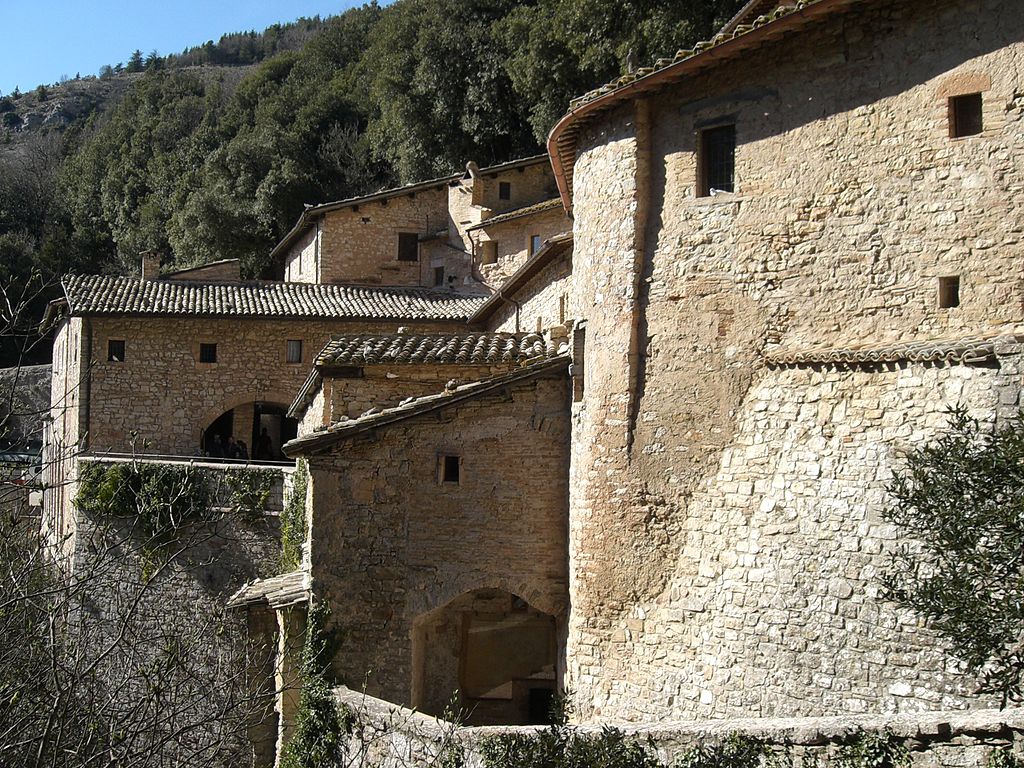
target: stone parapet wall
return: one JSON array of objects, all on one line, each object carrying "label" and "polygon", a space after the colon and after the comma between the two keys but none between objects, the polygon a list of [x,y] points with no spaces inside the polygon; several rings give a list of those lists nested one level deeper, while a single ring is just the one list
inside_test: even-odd
[{"label": "stone parapet wall", "polygon": [[[789,756],[792,765],[824,767],[842,765],[843,748],[868,734],[889,738],[909,752],[909,768],[964,768],[985,766],[994,751],[1009,750],[1020,756],[1024,747],[1024,709],[1006,709],[965,712],[933,712],[896,715],[850,715],[839,717],[765,718],[633,723],[616,726],[629,738],[638,741],[666,767],[693,747],[721,744],[736,736],[760,740],[774,756]],[[343,687],[335,689],[336,702],[361,726],[347,739],[351,765],[378,768],[407,768],[440,764],[443,755],[461,753],[467,768],[489,768],[480,754],[481,742],[510,735],[531,738],[544,729],[537,726],[467,728],[442,719],[428,717],[409,709]],[[597,739],[601,734],[601,726],[570,726],[572,733]]]}]

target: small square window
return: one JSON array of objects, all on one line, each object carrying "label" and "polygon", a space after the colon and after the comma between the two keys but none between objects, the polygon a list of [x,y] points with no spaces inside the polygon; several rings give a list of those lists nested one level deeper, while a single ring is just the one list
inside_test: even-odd
[{"label": "small square window", "polygon": [[125,362],[126,356],[126,342],[123,340],[108,340],[108,362],[116,362],[120,363]]},{"label": "small square window", "polygon": [[443,266],[434,268],[434,285],[438,287],[443,286],[445,281],[445,270]]},{"label": "small square window", "polygon": [[456,484],[460,483],[460,457],[457,455],[441,455],[439,463],[439,472],[441,483],[452,483]]},{"label": "small square window", "polygon": [[954,138],[981,134],[983,129],[982,108],[982,93],[976,93],[949,98],[949,118],[950,136]]},{"label": "small square window", "polygon": [[534,255],[541,249],[542,245],[542,240],[540,235],[530,235],[530,255]]},{"label": "small square window", "polygon": [[499,200],[511,200],[511,182],[499,182]]},{"label": "small square window", "polygon": [[287,340],[287,363],[302,363],[302,340]]},{"label": "small square window", "polygon": [[199,351],[199,363],[217,363],[217,343],[201,343]]},{"label": "small square window", "polygon": [[418,261],[419,253],[417,233],[403,232],[398,233],[398,252],[397,259],[400,261]]},{"label": "small square window", "polygon": [[735,192],[735,125],[725,125],[701,131],[698,150],[699,160],[699,173],[698,196],[714,195],[719,192]]},{"label": "small square window", "polygon": [[939,278],[938,285],[938,303],[940,308],[954,308],[960,306],[960,280],[959,276],[947,276]]}]

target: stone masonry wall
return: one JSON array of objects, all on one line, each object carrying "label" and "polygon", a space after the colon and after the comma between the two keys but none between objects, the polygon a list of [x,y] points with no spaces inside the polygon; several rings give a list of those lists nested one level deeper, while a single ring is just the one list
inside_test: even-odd
[{"label": "stone masonry wall", "polygon": [[[1024,102],[1021,98],[1024,18],[1004,0],[866,3],[780,42],[609,113],[585,131],[575,169],[573,318],[587,320],[584,395],[574,412],[570,546],[573,612],[568,648],[570,681],[583,720],[890,711],[977,706],[965,681],[916,621],[876,599],[876,576],[897,534],[880,523],[884,485],[902,447],[928,439],[943,427],[943,408],[963,398],[979,415],[991,416],[1001,403],[1020,403],[1016,351],[1004,350],[1000,369],[908,366],[884,371],[765,370],[761,354],[779,348],[869,346],[916,339],[957,339],[997,333],[1024,321],[1020,260]],[[736,123],[736,194],[695,197],[697,132],[723,122]],[[982,91],[985,129],[980,137],[949,138],[947,97]],[[960,275],[960,307],[938,307],[938,276]]]},{"label": "stone masonry wall", "polygon": [[320,237],[320,223],[317,222],[294,244],[286,258],[284,280],[288,282],[303,283],[317,283],[319,275]]},{"label": "stone masonry wall", "polygon": [[[566,529],[568,433],[566,381],[561,378],[519,383],[504,393],[470,400],[441,412],[404,421],[336,446],[329,454],[309,456],[312,489],[311,570],[313,595],[330,605],[329,630],[338,644],[332,670],[345,684],[409,705],[412,692],[412,631],[414,620],[473,589],[496,588],[520,596],[535,608],[556,617],[563,627],[567,610]],[[461,457],[460,483],[440,483],[439,460],[444,453]]]},{"label": "stone masonry wall", "polygon": [[[842,752],[859,737],[874,735],[891,738],[908,751],[907,768],[962,768],[987,765],[994,751],[1010,751],[1019,758],[1024,742],[1024,711],[1018,709],[902,715],[720,720],[714,721],[667,721],[621,726],[625,740],[636,742],[667,767],[693,747],[719,745],[735,736],[759,739],[782,764],[829,767],[851,765]],[[461,754],[467,768],[485,768],[481,747],[488,740],[505,737],[532,739],[544,732],[535,726],[466,727],[438,718],[433,718],[343,687],[334,690],[336,699],[360,723],[346,745],[351,758],[379,768],[407,768],[436,765],[450,754]],[[599,726],[576,726],[572,732],[585,738],[600,738]]]},{"label": "stone masonry wall", "polygon": [[399,232],[410,232],[419,235],[431,234],[445,227],[447,222],[447,187],[443,185],[409,194],[328,212],[320,219],[320,283],[356,283],[390,285],[434,285],[426,260],[402,261],[397,260]]},{"label": "stone masonry wall", "polygon": [[[540,235],[542,243],[553,236],[570,231],[571,225],[563,209],[559,208],[541,213],[500,223],[470,233],[474,243],[475,258],[485,282],[493,288],[499,288],[505,280],[524,264],[530,254],[529,249],[532,235]],[[484,246],[486,241],[497,241],[497,262],[492,264],[483,264],[481,260]]]},{"label": "stone masonry wall", "polygon": [[572,254],[570,250],[546,266],[524,286],[508,297],[519,303],[518,312],[515,305],[505,302],[486,321],[487,330],[502,332],[538,332],[549,329],[553,326],[564,324],[569,317],[570,280],[572,276]]},{"label": "stone masonry wall", "polygon": [[[129,450],[129,437],[133,431],[148,442],[147,453],[192,455],[199,446],[202,431],[224,412],[258,401],[288,406],[306,378],[313,357],[334,333],[395,332],[400,324],[333,321],[189,318],[95,318],[93,322],[88,448],[92,452]],[[108,339],[126,340],[126,359],[123,363],[107,362]],[[286,363],[287,340],[303,340],[303,363]],[[199,363],[199,343],[217,343],[217,364]],[[410,330],[455,330],[457,323],[409,324]]]}]

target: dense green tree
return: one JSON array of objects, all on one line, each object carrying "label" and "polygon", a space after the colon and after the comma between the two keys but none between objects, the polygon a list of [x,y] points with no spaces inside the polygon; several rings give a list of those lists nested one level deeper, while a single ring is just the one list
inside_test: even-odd
[{"label": "dense green tree", "polygon": [[127,72],[134,73],[141,72],[144,68],[144,58],[141,50],[136,49],[131,55],[127,64],[126,69]]},{"label": "dense green tree", "polygon": [[1024,413],[999,430],[983,426],[961,407],[951,412],[950,429],[929,445],[909,451],[904,469],[894,474],[890,489],[892,501],[885,514],[911,542],[898,547],[884,581],[887,596],[920,615],[947,640],[953,652],[980,681],[980,691],[1000,695],[1003,702],[1024,700],[1024,453]]}]

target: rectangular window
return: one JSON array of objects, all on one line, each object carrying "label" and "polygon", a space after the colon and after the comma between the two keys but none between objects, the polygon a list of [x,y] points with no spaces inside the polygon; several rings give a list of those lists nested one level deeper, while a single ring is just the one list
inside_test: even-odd
[{"label": "rectangular window", "polygon": [[530,238],[529,255],[534,255],[541,249],[542,245],[541,235],[531,235]]},{"label": "rectangular window", "polygon": [[573,402],[581,402],[584,397],[585,369],[585,351],[586,343],[584,326],[577,326],[573,331],[572,368]]},{"label": "rectangular window", "polygon": [[950,136],[954,138],[978,135],[983,131],[982,108],[982,93],[976,93],[949,98],[949,116]]},{"label": "rectangular window", "polygon": [[287,363],[302,363],[302,340],[287,340]]},{"label": "rectangular window", "polygon": [[418,261],[418,237],[417,233],[403,232],[398,233],[398,253],[397,257],[399,261]]},{"label": "rectangular window", "polygon": [[443,286],[445,282],[445,271],[443,266],[434,268],[434,285],[438,287]]},{"label": "rectangular window", "polygon": [[735,125],[726,125],[701,131],[698,150],[699,160],[699,173],[698,196],[707,196],[722,192],[735,192],[734,176],[735,172]]},{"label": "rectangular window", "polygon": [[441,455],[439,463],[439,474],[441,483],[452,483],[456,484],[460,483],[460,457],[457,455]]},{"label": "rectangular window", "polygon": [[511,182],[499,182],[499,200],[511,200]]},{"label": "rectangular window", "polygon": [[959,276],[947,276],[945,277],[940,277],[938,283],[938,302],[940,308],[954,308],[960,306],[960,281]]},{"label": "rectangular window", "polygon": [[482,248],[481,261],[484,265],[497,263],[498,259],[498,242],[493,240],[491,241],[485,241],[481,243]]},{"label": "rectangular window", "polygon": [[124,340],[112,340],[108,340],[108,362],[125,362],[126,344]]},{"label": "rectangular window", "polygon": [[201,343],[199,351],[199,363],[217,363],[217,343]]}]

